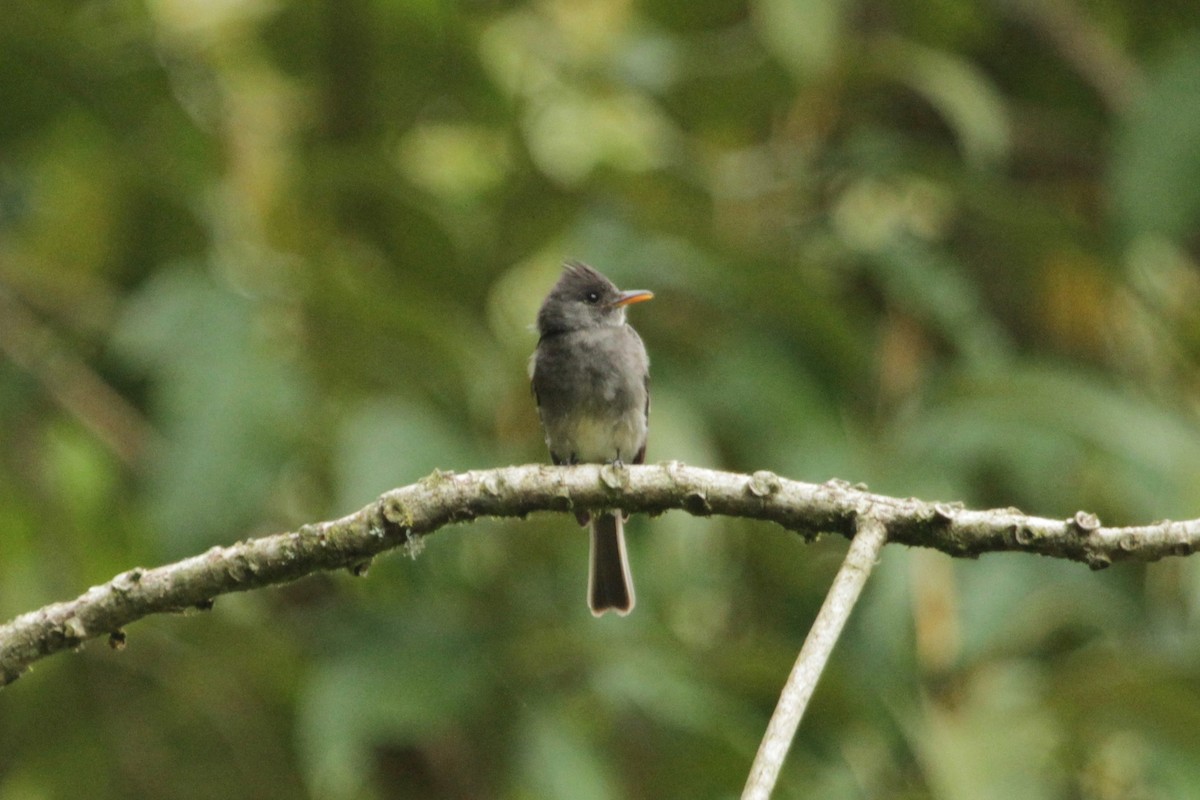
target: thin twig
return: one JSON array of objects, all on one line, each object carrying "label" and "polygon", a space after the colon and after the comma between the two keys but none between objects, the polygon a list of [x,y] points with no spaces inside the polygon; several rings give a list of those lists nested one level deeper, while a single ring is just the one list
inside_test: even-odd
[{"label": "thin twig", "polygon": [[836,643],[887,539],[887,529],[883,522],[871,516],[860,517],[858,529],[841,567],[811,628],[782,692],[754,761],[741,800],[767,800],[770,796],[807,705]]},{"label": "thin twig", "polygon": [[1144,81],[1134,60],[1123,51],[1114,37],[1108,34],[1103,27],[1089,16],[1087,5],[1070,0],[996,0],[997,5],[1024,20],[1040,36],[1052,45],[1064,61],[1073,68],[1084,81],[1090,84],[1112,113],[1120,113],[1127,108]]},{"label": "thin twig", "polygon": [[38,379],[51,399],[88,429],[97,439],[128,466],[136,466],[148,446],[156,443],[157,435],[141,413],[70,349],[52,328],[39,320],[36,315],[0,286],[0,352]]}]

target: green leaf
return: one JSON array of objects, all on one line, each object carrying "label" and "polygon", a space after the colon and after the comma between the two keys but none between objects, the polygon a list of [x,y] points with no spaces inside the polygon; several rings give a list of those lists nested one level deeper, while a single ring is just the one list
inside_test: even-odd
[{"label": "green leaf", "polygon": [[388,622],[377,618],[369,625],[351,622],[335,639],[341,639],[341,653],[316,667],[306,682],[299,704],[297,724],[307,777],[315,796],[326,798],[359,798],[372,781],[372,764],[377,749],[386,746],[430,747],[451,728],[471,729],[470,717],[480,704],[483,672],[476,654],[478,641],[459,626],[462,617],[450,615],[439,628],[426,620]]},{"label": "green leaf", "polygon": [[995,167],[1006,159],[1011,148],[1011,130],[1006,100],[988,76],[974,64],[959,54],[927,48],[911,41],[896,37],[883,41],[875,54],[877,67],[885,74],[909,86],[932,105],[956,134],[964,160],[973,167]]},{"label": "green leaf", "polygon": [[566,716],[557,712],[553,706],[543,706],[526,719],[526,724],[518,735],[518,758],[522,787],[516,796],[552,800],[605,800],[624,796],[607,764],[599,756],[600,748],[584,734],[579,725]]},{"label": "green leaf", "polygon": [[1125,116],[1118,130],[1113,154],[1111,184],[1119,220],[1126,235],[1155,234],[1177,239],[1193,234],[1200,219],[1200,103],[1195,102],[1200,95],[1200,37],[1192,35],[1178,43],[1163,62],[1150,73],[1148,85]]},{"label": "green leaf", "polygon": [[112,350],[144,374],[152,386],[154,407],[163,443],[154,458],[149,497],[150,513],[170,554],[191,553],[217,541],[231,541],[244,535],[246,527],[259,519],[303,423],[307,395],[300,365],[276,349],[256,303],[217,284],[196,268],[181,267],[158,274],[131,299],[112,339]]},{"label": "green leaf", "polygon": [[478,457],[464,433],[432,407],[400,401],[375,400],[364,404],[346,417],[338,435],[335,454],[338,508],[353,509],[361,506],[386,490],[411,483],[437,469],[452,470],[469,468],[478,463]]},{"label": "green leaf", "polygon": [[804,80],[818,77],[835,63],[838,56],[845,3],[841,0],[757,0],[752,6],[760,35],[768,49],[786,65],[797,78]]}]

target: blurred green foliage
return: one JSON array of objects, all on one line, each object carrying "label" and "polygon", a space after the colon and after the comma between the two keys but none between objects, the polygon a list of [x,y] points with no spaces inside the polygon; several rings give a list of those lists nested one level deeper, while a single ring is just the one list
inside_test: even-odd
[{"label": "blurred green foliage", "polygon": [[[432,472],[546,460],[525,373],[535,309],[565,257],[581,258],[658,298],[631,313],[654,359],[650,459],[865,482],[877,491],[1064,516],[1086,507],[1113,524],[1200,516],[1200,16],[1194,2],[735,0],[546,0],[537,3],[382,0],[243,2],[15,0],[5,8],[0,38],[0,610],[4,618],[74,595],[120,571],[355,510],[383,490]],[[736,796],[782,682],[845,547],[834,539],[811,545],[766,525],[672,515],[630,522],[639,607],[629,619],[591,620],[584,602],[586,540],[562,514],[452,528],[431,538],[418,558],[382,558],[365,581],[338,574],[218,602],[212,613],[139,622],[121,654],[97,645],[46,661],[0,696],[0,798],[695,798]],[[1080,566],[1013,555],[959,563],[935,553],[889,549],[824,679],[788,762],[778,797],[1136,800],[1200,795],[1200,560],[1089,572]]]}]

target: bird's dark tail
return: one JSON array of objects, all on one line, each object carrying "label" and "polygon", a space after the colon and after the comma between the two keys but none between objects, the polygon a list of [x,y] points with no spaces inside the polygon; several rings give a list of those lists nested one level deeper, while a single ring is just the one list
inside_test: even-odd
[{"label": "bird's dark tail", "polygon": [[588,591],[588,601],[592,614],[598,617],[610,609],[623,617],[633,609],[635,603],[634,590],[627,555],[620,512],[593,514],[590,523],[591,546],[590,551],[590,573]]}]

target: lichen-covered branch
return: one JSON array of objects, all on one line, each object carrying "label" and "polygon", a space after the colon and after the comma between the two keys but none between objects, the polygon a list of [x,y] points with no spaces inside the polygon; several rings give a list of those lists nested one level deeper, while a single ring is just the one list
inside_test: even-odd
[{"label": "lichen-covered branch", "polygon": [[1031,517],[1015,509],[971,511],[957,505],[881,496],[840,481],[812,484],[784,479],[766,471],[747,475],[690,467],[675,462],[656,465],[555,467],[539,465],[515,466],[457,474],[438,472],[413,485],[389,491],[360,511],[337,520],[307,525],[298,530],[241,542],[157,568],[129,570],[75,598],[19,616],[0,627],[0,685],[12,682],[36,660],[96,637],[118,634],[124,626],[150,614],[209,606],[218,595],[288,582],[320,570],[353,567],[384,551],[408,545],[449,524],[485,517],[522,517],[535,511],[565,511],[575,508],[620,507],[628,512],[658,514],[675,508],[697,515],[727,515],[772,521],[809,539],[824,532],[851,536],[859,514],[866,511],[887,528],[888,541],[937,549],[956,557],[974,557],[987,552],[1020,551],[1080,561],[1098,569],[1120,560],[1155,560],[1166,556],[1191,554],[1200,544],[1200,521],[1166,522],[1131,528],[1104,528],[1093,515],[1081,512],[1066,521]]}]

